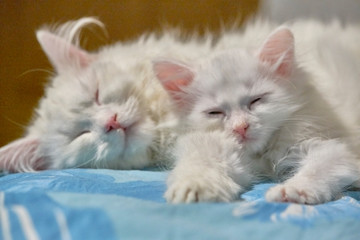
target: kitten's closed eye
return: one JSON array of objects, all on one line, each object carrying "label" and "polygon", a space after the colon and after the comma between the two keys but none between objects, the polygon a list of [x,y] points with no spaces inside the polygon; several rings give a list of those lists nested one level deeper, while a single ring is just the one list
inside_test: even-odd
[{"label": "kitten's closed eye", "polygon": [[101,105],[99,99],[99,89],[97,89],[95,95],[95,103],[100,106]]},{"label": "kitten's closed eye", "polygon": [[265,93],[259,96],[253,97],[248,104],[248,108],[249,110],[253,110],[255,106],[256,107],[259,104],[264,101],[266,96],[270,94],[271,93]]},{"label": "kitten's closed eye", "polygon": [[260,97],[258,97],[254,99],[249,103],[248,108],[251,110],[255,105],[256,104],[257,104],[263,99]]},{"label": "kitten's closed eye", "polygon": [[88,130],[85,130],[81,132],[77,135],[75,137],[73,140],[74,140],[80,137],[81,136],[86,135],[84,134],[92,133]]},{"label": "kitten's closed eye", "polygon": [[221,118],[225,116],[226,114],[223,110],[219,109],[212,109],[208,110],[204,111],[204,112],[208,117]]}]

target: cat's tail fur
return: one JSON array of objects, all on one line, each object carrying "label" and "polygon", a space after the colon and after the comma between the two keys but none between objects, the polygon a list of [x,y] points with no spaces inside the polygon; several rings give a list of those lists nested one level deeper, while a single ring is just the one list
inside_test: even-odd
[{"label": "cat's tail fur", "polygon": [[71,21],[69,21],[65,23],[60,25],[44,26],[40,28],[37,32],[37,34],[44,31],[49,32],[50,32],[55,35],[62,38],[64,40],[69,43],[71,43],[76,46],[80,46],[80,36],[81,32],[85,27],[89,27],[90,25],[94,25],[99,27],[104,30],[105,28],[104,24],[101,21],[94,17],[85,17],[77,20]]}]

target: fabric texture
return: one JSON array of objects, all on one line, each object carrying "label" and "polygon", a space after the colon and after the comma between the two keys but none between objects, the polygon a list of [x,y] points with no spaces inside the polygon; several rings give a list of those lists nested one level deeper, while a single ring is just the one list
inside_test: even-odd
[{"label": "fabric texture", "polygon": [[274,184],[259,184],[243,195],[241,200],[230,203],[209,203],[169,205],[163,197],[166,187],[165,181],[168,173],[159,171],[127,171],[80,169],[69,169],[56,171],[45,171],[37,173],[23,173],[6,175],[0,178],[0,239],[137,239],[325,239],[360,239],[360,191],[348,191],[337,200],[316,206],[310,206],[286,203],[269,203],[264,200],[265,191]]}]

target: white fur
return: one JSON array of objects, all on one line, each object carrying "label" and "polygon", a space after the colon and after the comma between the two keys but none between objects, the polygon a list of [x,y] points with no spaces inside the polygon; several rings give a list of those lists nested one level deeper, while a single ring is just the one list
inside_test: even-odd
[{"label": "white fur", "polygon": [[[359,67],[360,61],[359,48],[360,29],[356,26],[342,27],[336,23],[325,25],[310,21],[301,21],[288,25],[295,37],[295,57],[293,53],[293,45],[291,33],[285,28],[277,28],[270,23],[260,21],[248,25],[243,32],[225,33],[218,43],[214,56],[200,65],[189,68],[194,76],[193,83],[181,90],[183,98],[187,98],[188,110],[183,114],[184,124],[190,130],[188,134],[179,138],[175,155],[177,162],[168,182],[168,189],[165,195],[169,202],[230,201],[263,177],[284,182],[267,191],[266,199],[270,201],[292,202],[310,204],[317,204],[334,199],[344,189],[360,179],[359,146],[360,112],[358,106],[360,94]],[[250,125],[246,130],[246,139],[233,130],[237,128],[243,129],[246,124]],[[227,133],[221,136],[218,131]],[[255,101],[260,96],[261,100]]]},{"label": "white fur", "polygon": [[[190,62],[209,51],[211,40],[206,38],[200,43],[194,36],[185,41],[180,40],[179,34],[169,32],[158,36],[154,35],[144,36],[132,42],[116,44],[104,47],[97,52],[91,53],[79,47],[81,30],[88,25],[94,24],[103,27],[102,23],[93,18],[83,18],[76,21],[69,22],[55,28],[44,27],[37,32],[37,37],[41,46],[56,70],[45,90],[45,95],[40,101],[33,123],[29,126],[26,136],[0,149],[0,161],[2,170],[15,171],[30,171],[42,169],[55,169],[75,167],[113,168],[119,169],[142,168],[146,166],[157,164],[165,164],[171,161],[169,151],[176,133],[172,130],[178,123],[172,111],[168,95],[155,78],[152,69],[152,60],[161,56]],[[118,129],[107,132],[106,123],[115,116],[118,123],[127,130]],[[98,90],[98,100],[95,98]]]}]

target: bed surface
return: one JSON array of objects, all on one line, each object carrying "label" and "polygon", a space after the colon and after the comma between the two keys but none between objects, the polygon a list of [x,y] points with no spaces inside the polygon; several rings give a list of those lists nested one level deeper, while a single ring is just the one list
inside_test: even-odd
[{"label": "bed surface", "polygon": [[163,197],[167,172],[153,171],[126,171],[79,169],[45,171],[38,173],[27,173],[13,174],[0,177],[0,239],[190,239],[337,239],[360,239],[360,192],[349,191],[337,200],[324,204],[313,206],[283,203],[269,203],[264,200],[264,193],[272,184],[259,184],[242,196],[243,200],[231,203],[207,203],[184,205],[171,205],[166,203]]}]

